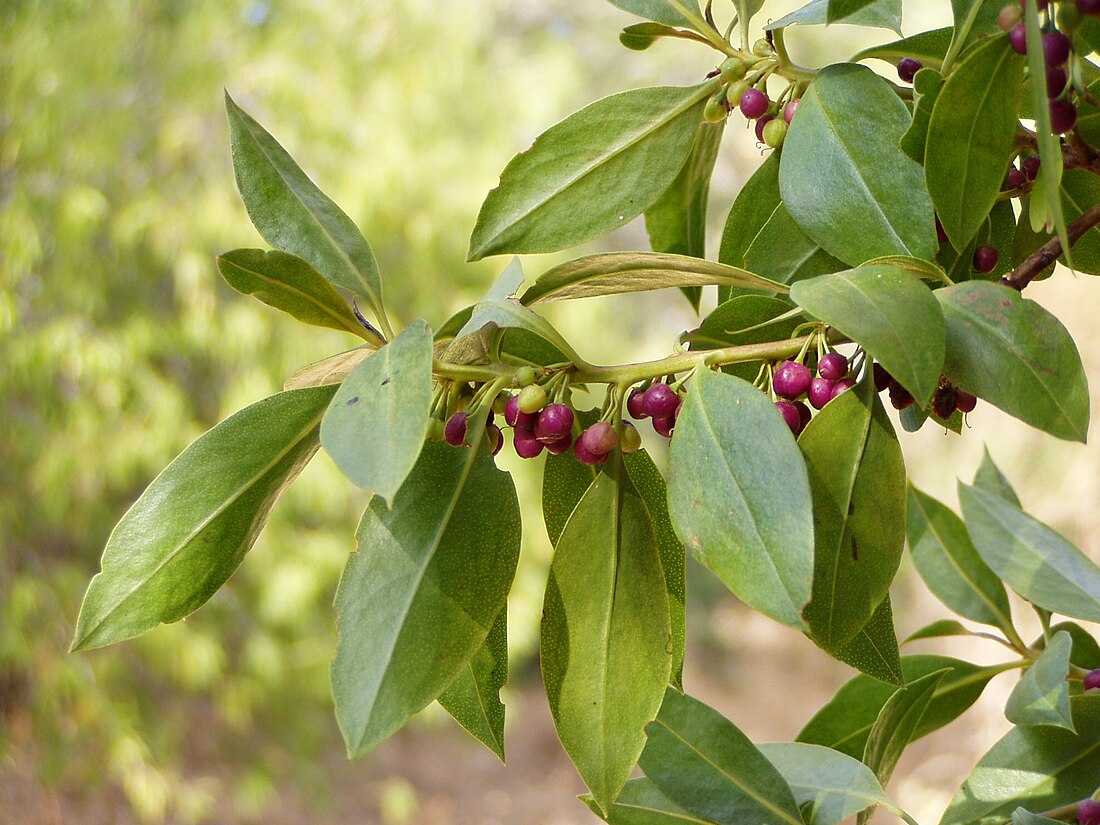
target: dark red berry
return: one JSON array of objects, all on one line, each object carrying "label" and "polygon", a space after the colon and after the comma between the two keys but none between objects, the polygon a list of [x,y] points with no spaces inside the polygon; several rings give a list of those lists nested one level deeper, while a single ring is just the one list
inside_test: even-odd
[{"label": "dark red berry", "polygon": [[807,393],[807,397],[811,405],[816,409],[820,410],[831,400],[835,382],[821,377],[812,378]]},{"label": "dark red berry", "polygon": [[764,115],[757,120],[755,127],[755,134],[758,142],[764,142],[764,127],[771,121],[775,119],[772,115]]},{"label": "dark red berry", "polygon": [[1065,88],[1068,79],[1065,69],[1058,67],[1048,67],[1046,71],[1046,89],[1048,98],[1055,98],[1059,96]]},{"label": "dark red berry", "polygon": [[975,396],[961,389],[956,388],[956,408],[959,412],[966,413],[972,412],[976,408],[977,399]]},{"label": "dark red berry", "polygon": [[936,217],[935,224],[938,242],[942,244],[948,241],[948,237],[938,217]]},{"label": "dark red berry", "polygon": [[1049,105],[1050,109],[1051,127],[1053,134],[1063,134],[1072,130],[1076,124],[1077,118],[1077,110],[1075,105],[1066,100],[1052,100]]},{"label": "dark red berry", "polygon": [[914,403],[914,397],[902,386],[895,381],[890,384],[889,391],[890,402],[895,409],[902,410],[910,406]]},{"label": "dark red berry", "polygon": [[596,454],[586,447],[580,438],[573,445],[574,458],[581,463],[588,465],[596,465],[604,463],[607,458],[607,454]]},{"label": "dark red berry", "polygon": [[1071,43],[1066,35],[1058,31],[1051,31],[1042,35],[1042,41],[1044,57],[1047,66],[1060,66],[1066,63],[1070,55]]},{"label": "dark red berry", "polygon": [[574,420],[574,413],[568,406],[558,403],[547,405],[539,414],[537,422],[534,429],[534,433],[537,439],[544,444],[558,440],[570,433]]},{"label": "dark red berry", "polygon": [[1018,189],[1024,186],[1027,182],[1027,175],[1021,170],[1013,166],[1009,168],[1006,180],[1006,185],[1007,189],[1012,190]]},{"label": "dark red berry", "polygon": [[787,102],[783,110],[783,117],[786,122],[790,124],[796,113],[799,105],[800,99],[796,98]]},{"label": "dark red berry", "polygon": [[1024,159],[1021,163],[1021,167],[1028,181],[1034,180],[1037,176],[1042,162],[1038,156],[1031,156]]},{"label": "dark red berry", "polygon": [[799,433],[805,429],[806,425],[810,422],[812,415],[810,408],[803,402],[799,401],[794,403],[794,405],[797,409],[800,418]]},{"label": "dark red berry", "polygon": [[555,455],[559,455],[567,451],[572,444],[572,438],[571,433],[567,433],[566,435],[556,440],[544,443],[547,451]]},{"label": "dark red berry", "polygon": [[742,95],[739,104],[740,110],[745,117],[751,119],[756,119],[762,117],[767,111],[769,105],[769,101],[767,95],[759,89],[751,88],[745,91]]},{"label": "dark red berry", "polygon": [[805,365],[792,361],[784,361],[774,370],[772,383],[774,392],[781,397],[792,400],[797,398],[806,392],[810,385],[812,376],[810,369]]},{"label": "dark red berry", "polygon": [[671,438],[676,424],[676,419],[671,415],[666,417],[654,417],[652,421],[654,430],[660,435],[667,438]]},{"label": "dark red berry", "polygon": [[797,437],[801,429],[801,418],[798,410],[794,403],[782,400],[774,403],[779,411],[791,432]]},{"label": "dark red berry", "polygon": [[446,424],[444,436],[447,443],[453,446],[459,446],[464,445],[467,432],[467,424],[468,414],[465,412],[457,412],[452,415]]},{"label": "dark red berry", "polygon": [[577,439],[577,445],[582,445],[583,449],[596,455],[603,456],[611,452],[615,447],[618,441],[618,436],[613,426],[605,421],[599,421],[586,429]]},{"label": "dark red berry", "polygon": [[644,397],[645,399],[645,391],[639,388],[636,388],[631,390],[627,400],[627,410],[630,416],[637,420],[641,420],[649,417],[649,415],[645,410]]},{"label": "dark red berry", "polygon": [[505,408],[504,417],[507,424],[518,429],[533,430],[538,417],[538,413],[525,413],[520,410],[518,395],[509,398]]},{"label": "dark red berry", "polygon": [[835,352],[825,354],[819,361],[818,366],[818,375],[828,380],[839,380],[843,378],[848,374],[849,368],[848,360],[842,354]]},{"label": "dark red berry", "polygon": [[1100,0],[1076,0],[1076,7],[1081,14],[1092,15],[1100,14]]},{"label": "dark red berry", "polygon": [[955,412],[957,401],[957,391],[954,387],[948,386],[938,388],[933,397],[932,404],[933,410],[938,417],[945,420],[949,418]]},{"label": "dark red berry", "polygon": [[1092,671],[1085,675],[1083,682],[1083,686],[1085,691],[1100,689],[1100,668]]},{"label": "dark red berry", "polygon": [[845,392],[851,389],[855,386],[855,382],[850,379],[844,378],[835,382],[830,400],[834,399]]},{"label": "dark red berry", "polygon": [[1026,30],[1023,23],[1017,23],[1009,32],[1009,40],[1013,50],[1022,55],[1027,53]]},{"label": "dark red berry", "polygon": [[1100,825],[1100,801],[1090,798],[1081,801],[1078,805],[1077,810],[1077,818],[1080,825]]},{"label": "dark red berry", "polygon": [[498,454],[504,442],[503,435],[499,427],[491,423],[486,425],[486,436],[489,440],[491,453],[494,456]]},{"label": "dark red berry", "polygon": [[999,260],[999,252],[995,247],[987,246],[980,246],[975,249],[972,261],[974,269],[978,272],[984,274],[991,272],[995,269]]},{"label": "dark red berry", "polygon": [[513,444],[517,455],[521,458],[528,459],[537,457],[544,450],[544,445],[534,437],[533,432],[527,430],[517,429],[514,432]]},{"label": "dark red berry", "polygon": [[893,381],[892,377],[881,364],[875,362],[872,369],[874,385],[876,392],[881,392],[886,389]]},{"label": "dark red berry", "polygon": [[921,62],[913,58],[906,57],[901,59],[897,66],[898,77],[905,83],[912,83],[915,75],[923,66]]},{"label": "dark red berry", "polygon": [[677,406],[680,402],[679,396],[665,383],[654,383],[646,391],[643,403],[646,414],[654,418],[672,416],[675,412]]}]

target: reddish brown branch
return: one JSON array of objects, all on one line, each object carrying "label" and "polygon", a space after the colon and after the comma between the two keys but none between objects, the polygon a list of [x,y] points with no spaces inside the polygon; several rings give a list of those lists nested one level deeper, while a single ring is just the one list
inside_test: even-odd
[{"label": "reddish brown branch", "polygon": [[[1002,284],[1021,290],[1046,269],[1054,264],[1064,251],[1060,239],[1055,237],[1038,249],[1011,271],[1000,279]],[[1070,246],[1074,244],[1089,231],[1100,224],[1100,204],[1095,204],[1067,226],[1067,233]]]}]

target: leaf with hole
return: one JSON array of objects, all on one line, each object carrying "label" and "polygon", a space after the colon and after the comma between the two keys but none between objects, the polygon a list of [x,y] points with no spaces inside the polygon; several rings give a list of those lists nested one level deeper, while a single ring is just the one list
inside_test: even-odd
[{"label": "leaf with hole", "polygon": [[508,677],[507,609],[503,608],[497,616],[484,643],[467,663],[455,680],[438,698],[440,705],[472,735],[484,744],[504,762],[504,733],[505,707],[498,696]]}]

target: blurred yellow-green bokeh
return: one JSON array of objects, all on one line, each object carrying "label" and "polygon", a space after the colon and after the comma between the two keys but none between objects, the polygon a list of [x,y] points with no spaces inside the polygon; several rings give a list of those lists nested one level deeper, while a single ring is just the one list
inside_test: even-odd
[{"label": "blurred yellow-green bokeh", "polygon": [[[583,789],[557,744],[539,693],[535,643],[548,551],[537,507],[539,468],[508,461],[526,504],[524,555],[510,604],[509,766],[502,767],[435,708],[361,763],[346,763],[328,696],[328,668],[335,642],[332,596],[365,498],[320,454],[279,506],[259,542],[226,588],[191,618],[111,649],[66,653],[81,596],[113,523],[155,474],[190,441],[229,413],[279,389],[294,369],[355,344],[348,335],[305,327],[230,290],[216,275],[214,255],[239,246],[262,246],[233,188],[222,88],[266,126],[362,228],[380,260],[391,316],[439,323],[485,289],[504,262],[464,263],[467,239],[482,199],[509,158],[554,121],[597,97],[632,86],[696,82],[716,60],[694,44],[669,43],[640,55],[620,48],[616,32],[634,19],[599,0],[0,0],[0,821],[16,823],[507,823],[559,825],[595,821],[572,797]],[[799,637],[742,610],[698,569],[693,569],[689,687],[761,739],[789,738],[849,673]],[[904,441],[915,481],[949,499],[956,475],[970,476],[986,441],[1030,506],[1093,554],[1100,487],[1096,449],[1057,443],[982,408],[963,439],[928,431]],[[551,316],[587,358],[609,361],[661,356],[695,317],[678,295],[660,294],[555,307]],[[901,802],[932,816],[1004,724],[995,703],[978,707],[976,743],[960,750],[934,737],[894,784]],[[1098,296],[1093,280],[1062,274],[1034,290],[1070,327],[1094,376],[1100,364],[1087,304]],[[761,158],[743,123],[731,121],[712,196],[712,245],[734,193]],[[803,62],[820,65],[891,35],[843,28],[790,37]],[[936,610],[906,569],[895,594],[911,631]],[[948,3],[909,3],[905,27],[912,32],[948,18]],[[637,222],[599,248],[646,248]],[[775,18],[797,3],[777,2],[766,13]],[[550,259],[531,258],[527,273],[538,273]]]}]

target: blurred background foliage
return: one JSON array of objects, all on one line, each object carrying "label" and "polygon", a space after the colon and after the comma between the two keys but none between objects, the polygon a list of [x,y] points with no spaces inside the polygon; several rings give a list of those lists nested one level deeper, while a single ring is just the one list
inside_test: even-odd
[{"label": "blurred background foliage", "polygon": [[[617,46],[616,33],[633,19],[600,1],[380,0],[5,0],[0,3],[0,819],[15,812],[19,822],[291,822],[292,795],[310,812],[339,811],[340,788],[370,777],[369,810],[350,805],[347,822],[492,822],[476,812],[432,814],[417,787],[420,766],[464,759],[477,750],[437,713],[425,713],[416,724],[454,735],[389,744],[359,766],[345,766],[328,693],[328,665],[336,642],[331,601],[364,500],[321,454],[295,484],[232,582],[192,618],[109,650],[67,655],[80,598],[112,525],[153,476],[189,442],[226,415],[274,391],[299,367],[355,344],[345,335],[300,326],[220,283],[212,258],[231,247],[261,246],[233,187],[222,87],[266,126],[363,229],[380,259],[391,313],[402,323],[421,316],[436,324],[483,292],[502,262],[462,263],[477,209],[507,160],[552,122],[599,96],[631,86],[693,82],[714,65],[707,51],[675,42],[638,57]],[[513,686],[512,746],[521,750],[509,773],[486,767],[472,797],[510,822],[583,822],[588,817],[568,795],[581,789],[553,740],[540,699],[519,700],[538,679],[533,651],[549,549],[538,517],[538,468],[507,461],[526,501],[524,558],[510,603]],[[776,672],[811,649],[805,640],[757,623],[704,576],[694,576],[693,644],[720,655],[696,657],[702,697],[723,706],[743,695],[745,673]],[[661,294],[553,308],[552,317],[588,358],[621,360],[661,356],[694,320],[685,303]],[[1010,475],[1022,483],[1044,477],[1035,444],[1085,485],[1083,497],[1100,504],[1094,454],[1051,443],[990,415],[990,433],[1007,432]],[[731,122],[714,189],[712,223],[719,228],[734,193],[760,157],[742,122]],[[956,473],[942,434],[921,433],[913,474],[946,497]],[[516,797],[550,784],[568,818],[526,819],[495,795],[507,781]],[[885,35],[842,29],[791,40],[811,64],[825,42],[836,58]],[[1044,483],[1042,497],[1059,526],[1078,538],[1089,525],[1058,488]],[[602,243],[604,248],[646,248],[638,222]],[[821,701],[848,671],[822,660]],[[970,436],[959,474],[971,473],[982,439]],[[812,711],[807,707],[769,738],[790,737]],[[789,694],[772,691],[775,714]],[[522,752],[525,735],[543,750]]]}]

